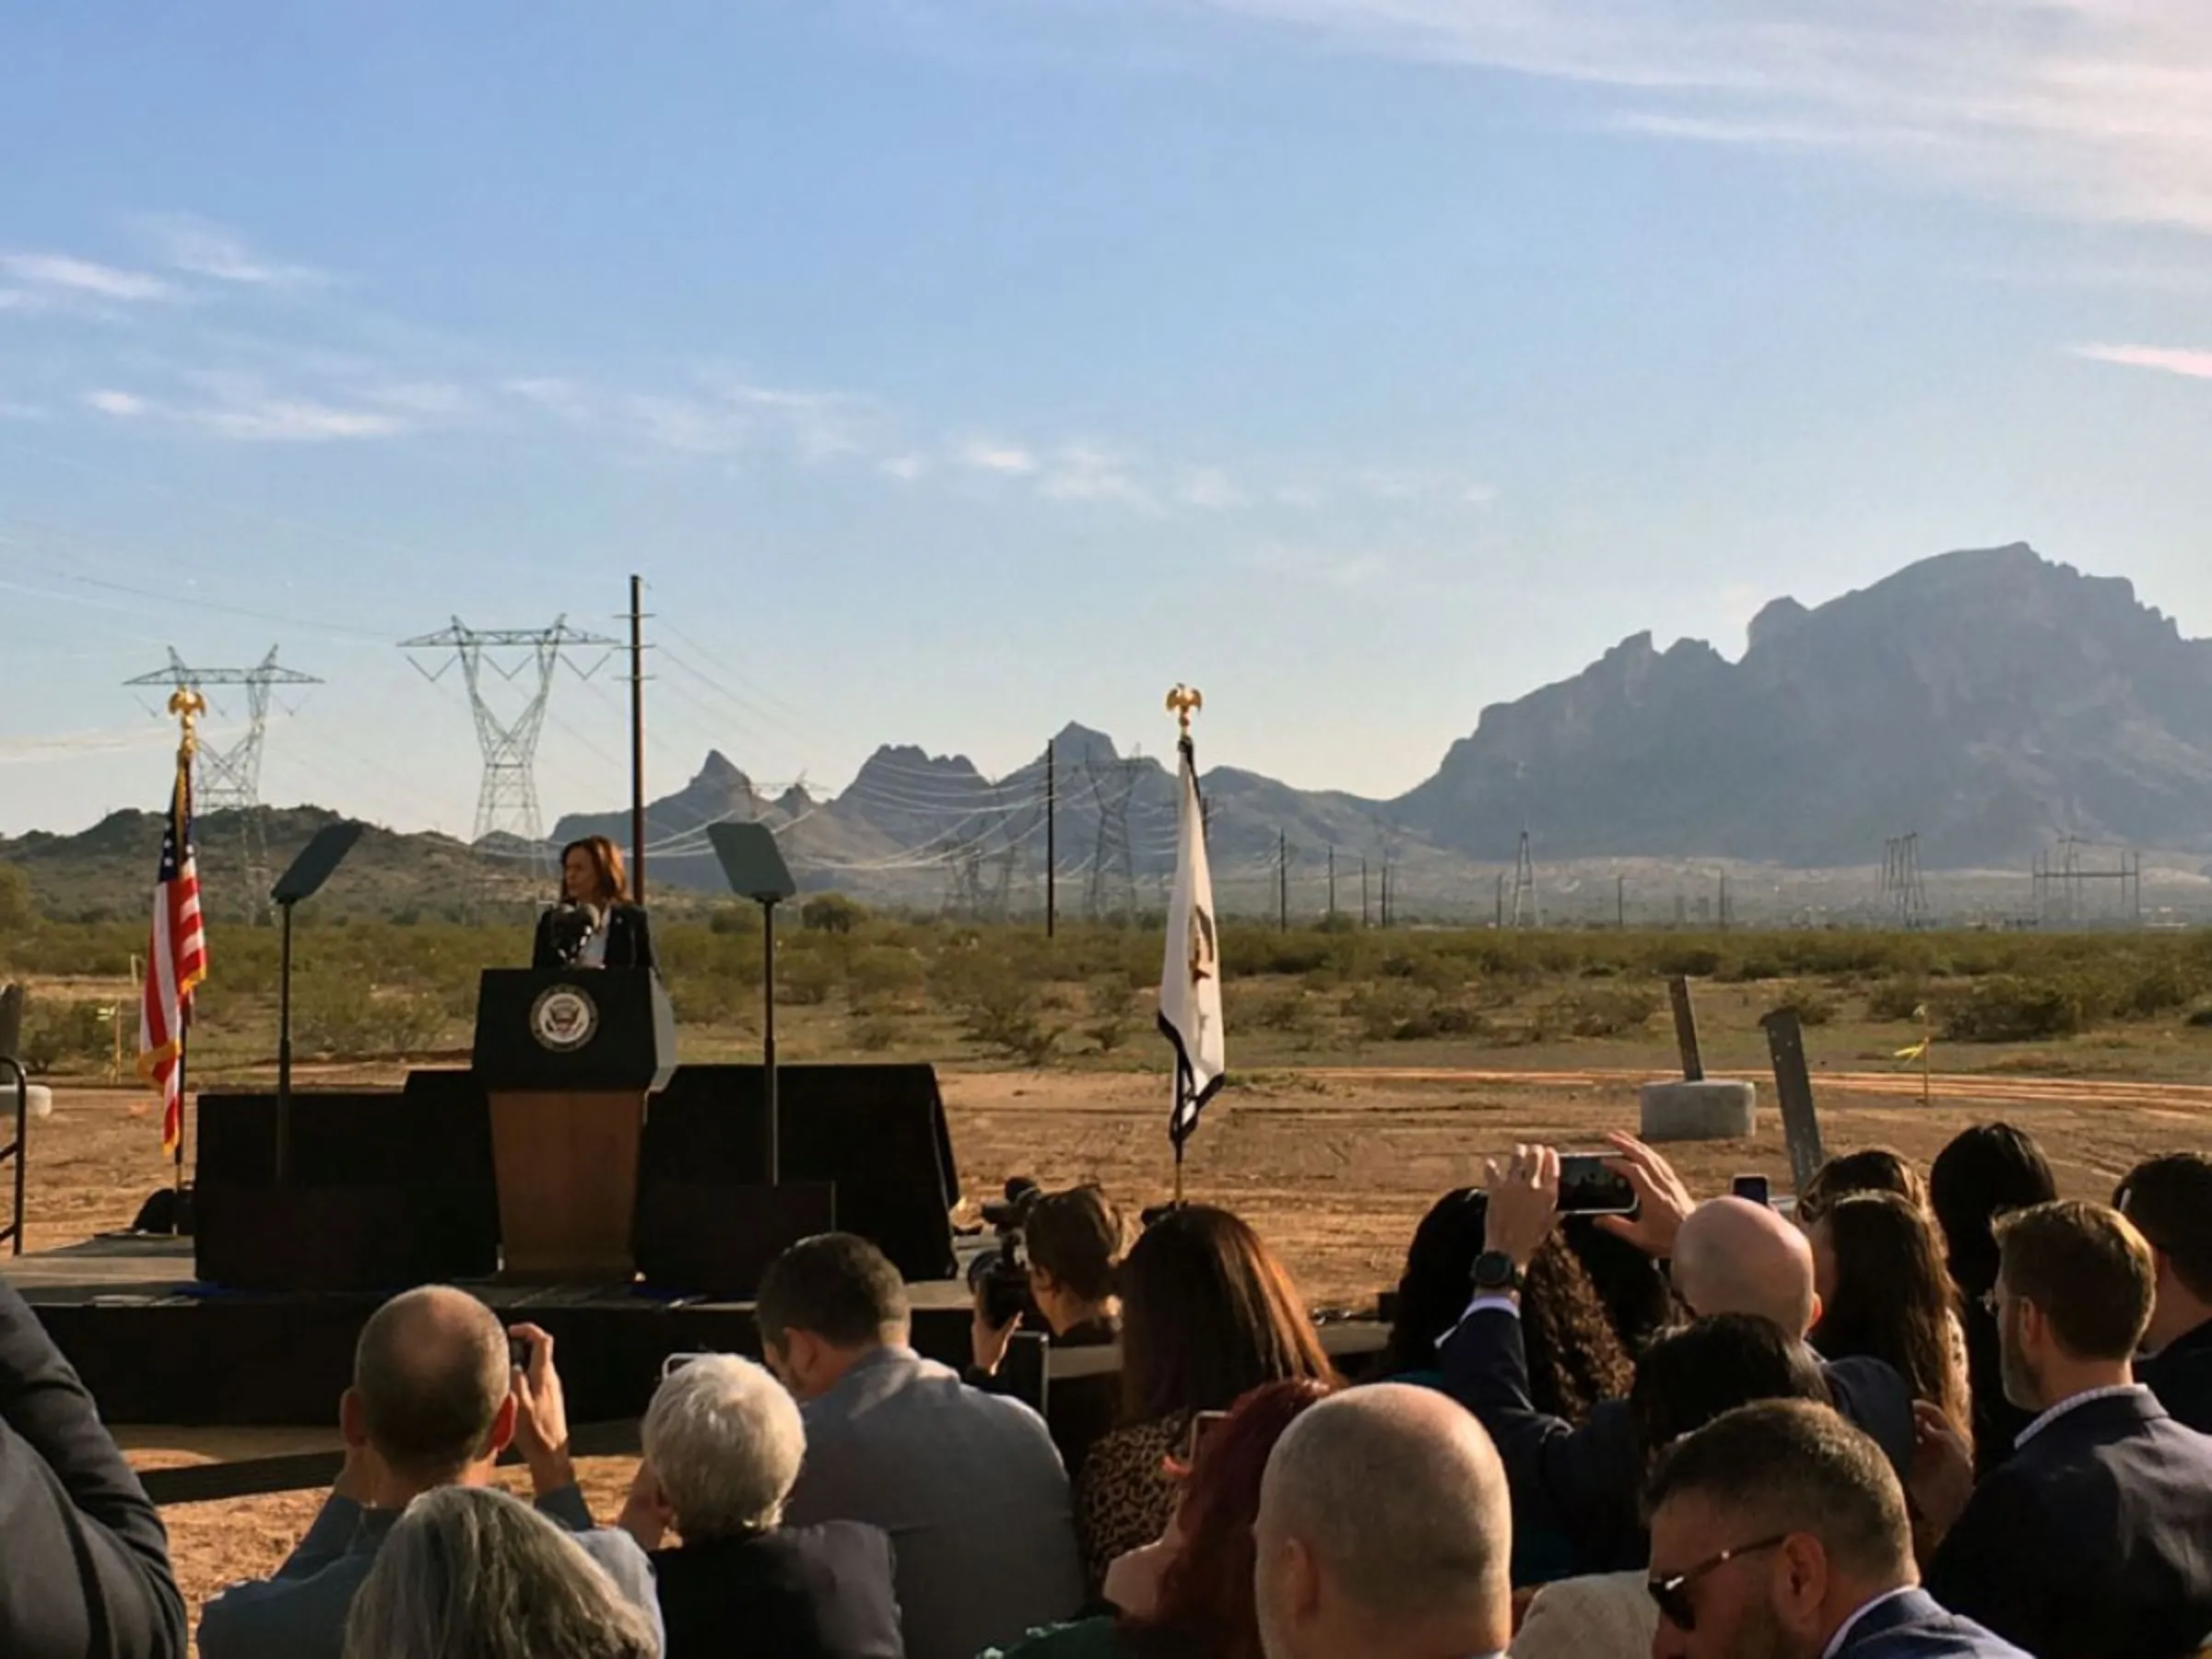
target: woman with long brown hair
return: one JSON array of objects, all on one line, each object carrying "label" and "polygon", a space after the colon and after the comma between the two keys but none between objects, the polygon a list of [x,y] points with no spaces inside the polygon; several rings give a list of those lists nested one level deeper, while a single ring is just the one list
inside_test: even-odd
[{"label": "woman with long brown hair", "polygon": [[540,915],[534,946],[533,967],[540,969],[568,967],[654,968],[654,952],[644,908],[630,900],[622,855],[610,838],[599,834],[570,842],[561,852],[561,901]]},{"label": "woman with long brown hair", "polygon": [[1335,1371],[1321,1347],[1310,1314],[1287,1272],[1245,1221],[1224,1210],[1194,1205],[1171,1211],[1143,1234],[1122,1265],[1123,1424],[1095,1445],[1076,1482],[1076,1520],[1089,1583],[1095,1592],[1114,1558],[1159,1539],[1174,1510],[1177,1489],[1166,1465],[1182,1452],[1197,1413],[1225,1410],[1248,1392],[1269,1382],[1300,1378],[1334,1382]]},{"label": "woman with long brown hair", "polygon": [[1862,1192],[1839,1199],[1809,1229],[1822,1311],[1808,1340],[1827,1360],[1862,1355],[1886,1361],[1903,1377],[1915,1398],[1936,1406],[1971,1445],[1973,1417],[1957,1293],[1947,1268],[1940,1236],[1929,1218],[1904,1196],[1886,1192]]}]

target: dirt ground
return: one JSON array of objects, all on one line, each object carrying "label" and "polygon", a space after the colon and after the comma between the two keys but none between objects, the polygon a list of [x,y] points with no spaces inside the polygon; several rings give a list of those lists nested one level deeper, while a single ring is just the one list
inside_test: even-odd
[{"label": "dirt ground", "polygon": [[[1218,1098],[1189,1149],[1187,1195],[1238,1209],[1276,1246],[1315,1306],[1365,1308],[1393,1281],[1415,1220],[1440,1192],[1479,1178],[1482,1160],[1528,1138],[1588,1148],[1609,1128],[1635,1126],[1635,1083],[1663,1070],[1655,1053],[1651,1073],[1618,1069],[1536,1072],[1325,1068],[1264,1073]],[[2030,1131],[2045,1147],[2068,1194],[2107,1198],[2116,1177],[2145,1154],[2206,1145],[2212,1087],[2098,1077],[1937,1077],[1933,1105],[1922,1104],[1918,1076],[1834,1072],[1816,1079],[1828,1150],[1888,1144],[1924,1163],[1965,1124],[2002,1117]],[[970,1206],[1012,1175],[1031,1175],[1048,1186],[1096,1179],[1132,1213],[1171,1193],[1165,1080],[1154,1077],[945,1072],[943,1081],[963,1190]],[[33,1125],[29,1235],[34,1250],[128,1225],[141,1199],[168,1176],[152,1113],[124,1092],[62,1088],[53,1117]],[[271,1571],[312,1516],[320,1493],[177,1507],[168,1512],[180,1579],[194,1606],[226,1582]],[[135,1461],[147,1467],[302,1449],[332,1439],[289,1431],[197,1431],[135,1426],[119,1431]],[[1736,1172],[1764,1172],[1784,1193],[1790,1171],[1778,1114],[1763,1098],[1755,1138],[1668,1149],[1694,1191],[1721,1192]],[[594,1512],[611,1520],[631,1471],[623,1460],[594,1460],[584,1470]]]}]

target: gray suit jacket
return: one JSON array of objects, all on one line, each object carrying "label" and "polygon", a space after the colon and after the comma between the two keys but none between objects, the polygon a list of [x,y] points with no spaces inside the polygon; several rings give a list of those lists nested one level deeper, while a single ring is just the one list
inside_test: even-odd
[{"label": "gray suit jacket", "polygon": [[1041,1418],[1023,1404],[967,1386],[956,1372],[902,1347],[883,1347],[864,1358],[827,1394],[805,1405],[806,1459],[785,1512],[785,1524],[801,1527],[838,1520],[865,1522],[888,1534],[895,1551],[897,1589],[909,1659],[967,1659],[1076,1614],[1085,1598],[1068,1484],[1061,1458]]},{"label": "gray suit jacket", "polygon": [[[235,1584],[206,1603],[197,1636],[201,1659],[341,1659],[346,1619],[356,1594],[400,1512],[366,1510],[355,1500],[332,1494],[298,1547],[272,1579]],[[535,1507],[575,1535],[578,1543],[610,1575],[623,1596],[648,1613],[657,1634],[663,1627],[649,1559],[627,1532],[594,1527],[579,1489],[572,1486],[547,1495]]]}]

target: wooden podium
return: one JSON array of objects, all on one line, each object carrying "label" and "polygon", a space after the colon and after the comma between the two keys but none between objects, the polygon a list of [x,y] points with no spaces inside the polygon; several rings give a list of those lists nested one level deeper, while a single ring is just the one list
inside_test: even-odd
[{"label": "wooden podium", "polygon": [[665,989],[650,970],[488,970],[480,983],[473,1064],[488,1102],[504,1278],[532,1283],[629,1283],[635,1273],[633,1241],[641,1139],[648,1094],[665,1085],[676,1066],[674,1018]]}]

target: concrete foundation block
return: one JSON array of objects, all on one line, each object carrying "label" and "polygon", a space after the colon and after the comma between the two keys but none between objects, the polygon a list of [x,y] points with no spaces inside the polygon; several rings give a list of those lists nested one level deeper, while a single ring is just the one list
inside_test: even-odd
[{"label": "concrete foundation block", "polygon": [[1710,1080],[1699,1081],[1673,1080],[1646,1083],[1640,1091],[1641,1137],[1648,1142],[1745,1139],[1754,1135],[1757,1089],[1751,1081]]}]

